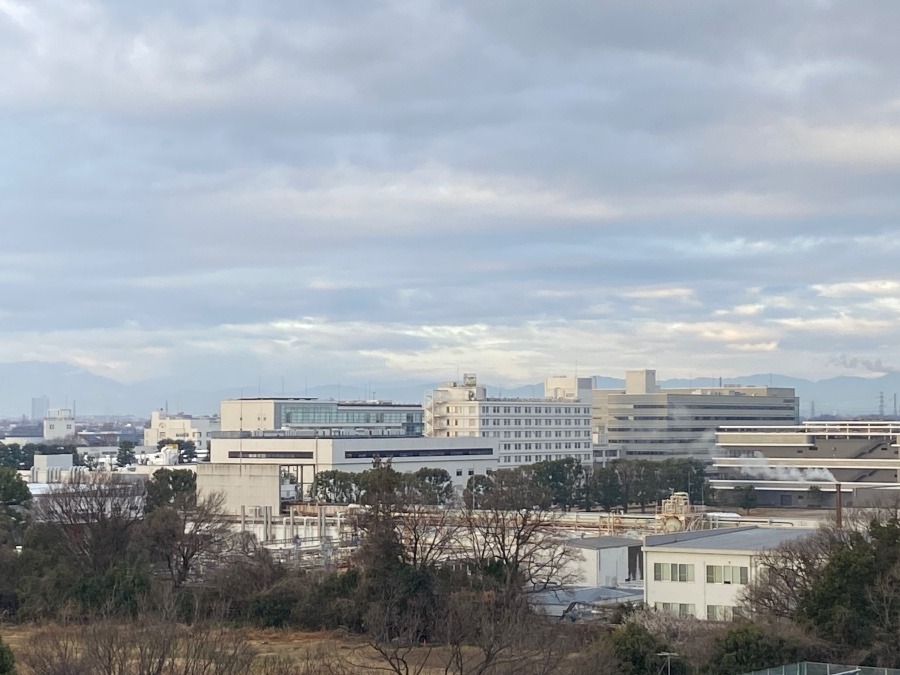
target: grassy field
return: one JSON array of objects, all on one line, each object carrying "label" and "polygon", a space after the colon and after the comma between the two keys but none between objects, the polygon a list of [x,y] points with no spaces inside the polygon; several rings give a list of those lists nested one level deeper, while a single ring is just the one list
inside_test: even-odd
[{"label": "grassy field", "polygon": [[[336,664],[338,673],[362,673],[383,671],[384,662],[379,660],[378,655],[357,636],[322,632],[315,633],[292,630],[266,629],[227,629],[237,638],[243,638],[256,653],[252,672],[259,673],[279,672],[291,675],[324,672],[308,667],[320,663]],[[37,639],[48,626],[0,624],[0,635],[5,643],[11,647],[16,657],[20,675],[29,675],[30,671],[21,663],[20,655],[27,646]],[[416,648],[408,657],[410,664],[425,664],[422,675],[444,673],[445,654],[440,649]]]}]

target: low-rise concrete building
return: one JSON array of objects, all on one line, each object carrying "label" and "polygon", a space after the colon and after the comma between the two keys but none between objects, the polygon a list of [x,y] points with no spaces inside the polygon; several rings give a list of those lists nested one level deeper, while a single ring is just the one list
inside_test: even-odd
[{"label": "low-rise concrete building", "polygon": [[787,542],[813,534],[816,530],[786,528],[737,527],[715,530],[705,530],[646,536],[643,547],[645,573],[644,600],[649,607],[662,611],[709,620],[732,620],[739,611],[740,592],[756,578],[759,556]]}]

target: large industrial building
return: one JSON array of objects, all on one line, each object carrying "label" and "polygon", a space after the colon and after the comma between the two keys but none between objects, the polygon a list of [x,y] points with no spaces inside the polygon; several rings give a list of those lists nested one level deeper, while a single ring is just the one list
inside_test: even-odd
[{"label": "large industrial building", "polygon": [[759,505],[786,506],[833,506],[837,484],[841,484],[845,504],[876,501],[876,495],[896,491],[900,486],[900,421],[827,421],[788,426],[743,425],[722,427],[717,435],[714,469],[719,476],[710,482],[716,490],[731,491],[737,487],[753,485]]},{"label": "large industrial building", "polygon": [[491,397],[473,374],[466,374],[461,381],[448,382],[426,395],[425,410],[425,432],[428,437],[450,439],[477,438],[494,440],[499,446],[500,468],[572,457],[587,464],[592,460],[590,399],[581,399],[590,392],[590,378],[550,378],[544,392],[553,392],[551,396],[524,398]]},{"label": "large industrial building", "polygon": [[789,425],[799,424],[799,401],[792,388],[737,385],[706,387],[661,389],[657,383],[655,370],[627,370],[625,388],[621,390],[593,390],[592,426],[598,458],[602,461],[613,458],[640,459],[663,459],[671,457],[687,457],[708,458],[715,443],[715,432],[719,426],[742,424]]}]

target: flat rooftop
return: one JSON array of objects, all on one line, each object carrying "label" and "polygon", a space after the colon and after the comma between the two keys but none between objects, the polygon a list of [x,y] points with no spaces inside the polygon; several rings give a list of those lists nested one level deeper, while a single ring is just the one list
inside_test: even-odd
[{"label": "flat rooftop", "polygon": [[812,535],[818,530],[812,529],[788,528],[739,527],[719,530],[708,530],[647,536],[644,544],[644,548],[660,548],[686,550],[703,550],[744,551],[755,552],[773,549],[786,542]]}]

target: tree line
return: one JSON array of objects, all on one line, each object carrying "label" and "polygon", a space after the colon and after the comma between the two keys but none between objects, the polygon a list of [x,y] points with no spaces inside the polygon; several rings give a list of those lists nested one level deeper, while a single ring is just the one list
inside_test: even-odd
[{"label": "tree line", "polygon": [[[613,460],[605,467],[588,467],[571,457],[503,470],[517,472],[543,490],[541,506],[559,508],[566,511],[575,508],[590,510],[599,507],[607,511],[619,508],[625,511],[637,505],[642,510],[675,492],[687,492],[693,503],[709,502],[712,498],[705,475],[705,465],[697,459],[672,458],[656,462],[641,460]],[[373,471],[351,472],[329,470],[317,474],[309,490],[309,497],[324,503],[358,503],[367,490]],[[402,474],[409,490],[424,490],[430,503],[450,505],[455,498],[450,474],[444,469],[424,468],[414,473]],[[478,500],[479,493],[493,480],[490,474],[470,476],[465,493],[466,498]]]}]

